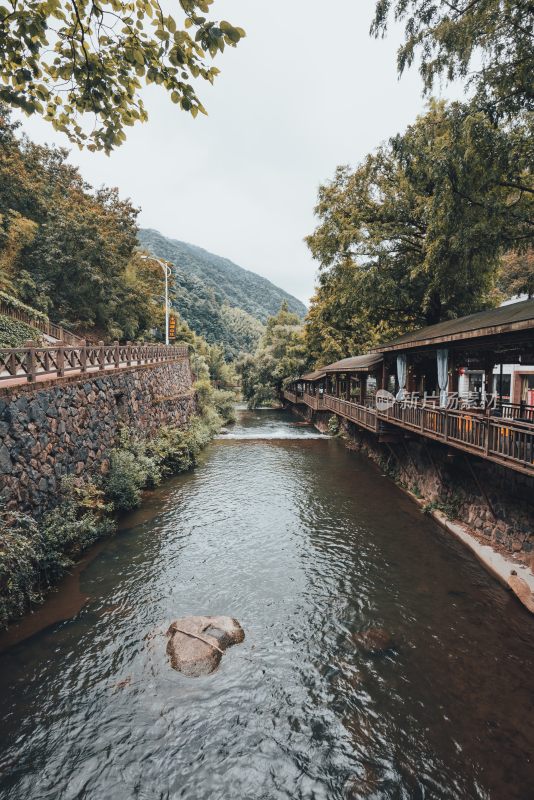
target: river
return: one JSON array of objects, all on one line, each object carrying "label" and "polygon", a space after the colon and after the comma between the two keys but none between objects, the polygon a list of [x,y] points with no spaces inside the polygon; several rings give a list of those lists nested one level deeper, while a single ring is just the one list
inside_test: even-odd
[{"label": "river", "polygon": [[[150,495],[142,509],[127,517],[119,533],[99,547],[77,576],[58,590],[68,606],[71,592],[84,599],[71,618],[48,626],[1,653],[0,799],[5,800],[175,800],[249,800],[365,798],[491,798],[495,800],[531,800],[534,796],[534,620],[461,546],[427,517],[365,458],[277,411],[240,412],[237,424],[206,450],[196,471],[175,478]],[[188,614],[229,614],[239,619],[247,635],[244,643],[228,650],[215,674],[194,680],[170,669],[163,632],[172,620]],[[357,635],[373,627],[387,630],[394,643],[385,651],[373,654],[363,649]]]}]

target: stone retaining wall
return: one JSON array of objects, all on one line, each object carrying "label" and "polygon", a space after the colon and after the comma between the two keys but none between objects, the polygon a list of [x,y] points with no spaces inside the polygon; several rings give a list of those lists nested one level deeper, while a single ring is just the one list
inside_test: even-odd
[{"label": "stone retaining wall", "polygon": [[0,497],[8,507],[40,513],[54,505],[62,478],[70,474],[82,478],[107,471],[109,467],[109,452],[116,442],[121,426],[128,426],[149,437],[164,425],[184,426],[195,410],[192,375],[188,358],[176,361],[63,378],[41,383],[0,390]]}]

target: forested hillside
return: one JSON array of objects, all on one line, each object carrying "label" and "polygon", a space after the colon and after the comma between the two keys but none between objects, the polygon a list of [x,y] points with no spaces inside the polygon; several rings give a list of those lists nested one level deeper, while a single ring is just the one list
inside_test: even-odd
[{"label": "forested hillside", "polygon": [[253,353],[264,330],[262,323],[251,315],[239,308],[229,306],[213,288],[206,284],[194,274],[188,274],[180,269],[175,269],[174,281],[171,291],[172,304],[196,334],[201,335],[209,344],[221,344],[227,359],[232,359],[243,353]]},{"label": "forested hillside", "polygon": [[[199,247],[166,237],[153,229],[140,229],[139,240],[142,246],[153,254],[175,264],[177,277],[180,282],[182,273],[189,277],[197,277],[205,288],[211,288],[218,306],[226,303],[230,306],[240,308],[264,324],[270,315],[276,314],[283,302],[287,302],[288,309],[302,318],[307,314],[304,304],[266,279],[237,265],[229,260],[208,252]],[[184,311],[185,318],[194,329],[194,319],[189,319]]]}]

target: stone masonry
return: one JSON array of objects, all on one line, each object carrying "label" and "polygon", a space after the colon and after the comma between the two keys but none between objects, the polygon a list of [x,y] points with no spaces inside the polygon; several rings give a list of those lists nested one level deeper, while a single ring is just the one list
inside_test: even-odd
[{"label": "stone masonry", "polygon": [[70,474],[82,479],[108,471],[110,450],[116,442],[121,426],[129,427],[149,437],[164,425],[184,426],[195,410],[192,375],[188,358],[175,361],[63,378],[0,390],[0,496],[7,507],[39,513],[53,506],[56,501],[62,478]]}]

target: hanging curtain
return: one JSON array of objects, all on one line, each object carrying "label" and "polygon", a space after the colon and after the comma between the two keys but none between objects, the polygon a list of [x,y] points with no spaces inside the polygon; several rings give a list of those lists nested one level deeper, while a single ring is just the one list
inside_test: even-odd
[{"label": "hanging curtain", "polygon": [[407,374],[407,358],[406,354],[399,354],[397,357],[397,377],[399,386],[399,390],[396,397],[397,400],[402,401],[405,395],[406,380]]},{"label": "hanging curtain", "polygon": [[448,394],[448,382],[449,378],[448,373],[448,349],[437,349],[437,369],[438,383],[440,391],[440,407],[444,408],[447,406]]}]

